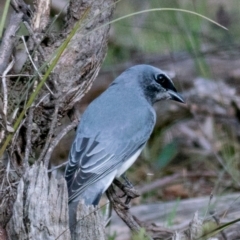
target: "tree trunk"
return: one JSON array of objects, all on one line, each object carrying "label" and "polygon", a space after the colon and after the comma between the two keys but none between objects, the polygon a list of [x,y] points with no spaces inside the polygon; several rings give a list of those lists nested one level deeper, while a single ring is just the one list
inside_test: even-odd
[{"label": "tree trunk", "polygon": [[[115,0],[70,0],[65,19],[64,27],[57,33],[51,30],[50,17],[50,0],[35,0],[33,4],[34,10],[30,10],[23,0],[12,0],[11,4],[14,10],[0,44],[0,73],[2,77],[0,105],[0,181],[1,185],[0,204],[0,232],[6,228],[10,239],[70,239],[68,228],[67,192],[64,179],[57,179],[53,176],[49,177],[47,171],[52,151],[63,136],[76,126],[78,122],[73,105],[79,101],[90,88],[100,69],[107,50],[107,42],[109,30],[109,24],[115,5]],[[86,225],[87,230],[86,234],[83,227],[77,227],[76,238],[89,239],[88,233],[92,232],[91,239],[104,239],[103,225],[98,212],[86,217],[90,223]],[[44,75],[55,58],[60,46],[64,43],[74,27],[80,21],[80,25],[65,49],[55,67],[44,84],[37,93],[32,104],[30,100],[32,95],[39,87]],[[71,117],[72,122],[60,132],[58,128],[62,118],[67,115]],[[28,36],[17,37],[19,26],[22,21],[28,31]],[[87,214],[94,210],[81,205],[81,214]]]},{"label": "tree trunk", "polygon": [[[54,239],[64,240],[71,239],[68,223],[68,197],[66,184],[64,178],[56,179],[53,175],[49,178],[47,170],[41,163],[40,165],[34,164],[28,172],[23,176],[18,185],[17,197],[13,207],[12,217],[7,225],[7,232],[11,240],[41,239],[48,240],[56,240]],[[77,215],[80,220],[75,228],[75,233],[73,239],[89,239],[104,240],[105,238],[103,222],[99,213],[93,206],[87,206],[81,203],[80,202]]]}]

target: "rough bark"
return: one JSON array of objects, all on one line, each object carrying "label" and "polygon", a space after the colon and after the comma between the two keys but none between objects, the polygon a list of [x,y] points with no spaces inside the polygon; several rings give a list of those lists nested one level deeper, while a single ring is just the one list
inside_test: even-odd
[{"label": "rough bark", "polygon": [[[70,124],[59,134],[58,126],[65,115],[75,116],[73,105],[80,100],[89,89],[97,75],[106,54],[109,24],[115,5],[115,0],[88,1],[80,0],[70,0],[63,28],[57,33],[49,29],[50,23],[50,0],[35,0],[33,13],[23,0],[12,0],[11,4],[14,9],[0,45],[0,75],[4,75],[5,85],[1,83],[1,90],[5,98],[0,97],[0,104],[5,110],[0,112],[0,148],[5,150],[0,159],[0,181],[1,185],[0,204],[0,226],[7,227],[12,239],[54,239],[67,225],[66,215],[67,209],[66,201],[67,197],[63,180],[58,181],[53,178],[47,179],[46,169],[40,163],[48,167],[52,151],[63,136],[76,126],[77,120]],[[75,25],[75,24],[85,15],[79,28],[62,55],[58,63],[32,104],[29,108],[25,109],[29,97],[41,80],[58,47],[64,42]],[[28,37],[17,37],[16,32],[22,22],[24,23],[29,33]],[[15,130],[12,129],[16,120],[22,110],[26,111],[22,120]],[[12,133],[11,140],[7,147],[3,147],[6,139]],[[16,62],[12,68],[10,61]],[[34,168],[28,166],[35,162]]]},{"label": "rough bark", "polygon": [[40,166],[34,165],[24,176],[20,181],[18,186],[17,197],[13,209],[13,213],[10,221],[7,226],[8,235],[12,239],[50,239],[54,239],[61,234],[63,234],[58,239],[70,239],[68,230],[68,222],[67,193],[65,181],[64,179],[57,180],[54,176],[48,179],[47,169],[41,164]]},{"label": "rough bark", "polygon": [[73,238],[71,239],[76,240],[81,239],[102,240],[106,239],[105,236],[105,229],[104,222],[100,214],[101,210],[102,209],[95,208],[92,206],[86,206],[84,203],[80,202],[78,206],[77,214],[77,218],[78,222],[75,229]]},{"label": "rough bark", "polygon": [[[24,176],[19,182],[16,200],[14,204],[12,216],[7,226],[8,237],[12,240],[40,239],[49,240],[66,240],[71,239],[68,223],[68,210],[67,189],[65,181],[63,178],[57,179],[52,175],[49,179],[47,170],[42,163],[39,167],[36,163]],[[78,213],[77,213],[79,221],[76,227],[74,239],[79,239],[83,240],[92,239],[101,240],[105,239],[104,228],[104,224],[98,211],[92,207],[85,206],[84,204],[79,204]]]}]

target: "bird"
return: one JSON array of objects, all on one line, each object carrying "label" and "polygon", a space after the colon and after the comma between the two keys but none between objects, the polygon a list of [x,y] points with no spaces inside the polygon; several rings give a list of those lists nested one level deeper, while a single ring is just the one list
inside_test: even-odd
[{"label": "bird", "polygon": [[[177,91],[170,77],[163,71],[153,66],[144,64],[140,64],[129,68],[119,75],[101,95],[91,102],[84,112],[76,131],[76,135],[71,147],[65,172],[65,178],[67,182],[68,192],[69,211],[73,214],[81,198],[86,205],[98,205],[101,197],[111,184],[115,178],[119,178],[135,161],[138,157],[149,139],[156,122],[156,115],[153,104],[159,101],[170,99],[178,102],[185,103],[182,97]],[[72,218],[70,212],[68,217]]]}]

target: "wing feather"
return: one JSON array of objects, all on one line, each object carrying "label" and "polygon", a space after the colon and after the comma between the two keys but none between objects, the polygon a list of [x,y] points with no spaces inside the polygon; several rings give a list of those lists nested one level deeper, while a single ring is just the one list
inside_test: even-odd
[{"label": "wing feather", "polygon": [[138,142],[137,144],[129,140],[126,144],[124,142],[122,146],[118,145],[116,149],[109,147],[110,143],[105,142],[100,142],[95,139],[83,137],[75,139],[70,152],[69,161],[68,165],[66,169],[65,176],[68,184],[69,196],[69,201],[71,201],[79,196],[83,192],[85,188],[107,175],[114,170],[123,163],[125,159],[127,159],[135,153],[139,149],[140,149],[145,142]]}]

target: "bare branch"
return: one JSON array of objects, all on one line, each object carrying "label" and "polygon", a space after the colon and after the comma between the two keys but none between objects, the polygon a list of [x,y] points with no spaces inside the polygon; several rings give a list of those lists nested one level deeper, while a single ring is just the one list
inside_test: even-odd
[{"label": "bare branch", "polygon": [[45,29],[48,24],[50,15],[51,1],[49,0],[43,0],[39,1],[35,0],[34,2],[35,12],[32,22],[32,26],[34,31],[41,32]]},{"label": "bare branch", "polygon": [[27,141],[26,139],[25,155],[23,163],[25,173],[26,171],[29,167],[28,160],[29,160],[29,156],[31,148],[32,131],[33,115],[33,111],[34,111],[33,107],[30,107],[28,114],[27,128],[26,137]]},{"label": "bare branch", "polygon": [[[33,60],[29,52],[26,42],[23,35],[22,37],[21,35],[21,38],[24,44],[25,49],[27,53],[28,57],[34,68],[41,80],[42,76]],[[44,84],[48,90],[52,95],[54,95],[50,88],[49,87],[45,82]]]},{"label": "bare branch", "polygon": [[13,47],[15,39],[14,37],[17,31],[22,20],[23,15],[24,14],[20,12],[18,13],[12,13],[9,23],[4,35],[0,48],[0,75],[2,75],[5,69],[6,69],[10,59],[11,54],[12,56]]},{"label": "bare branch", "polygon": [[189,172],[181,173],[176,173],[170,176],[165,177],[152,182],[148,184],[146,184],[138,189],[141,194],[143,194],[151,191],[158,188],[163,187],[172,183],[173,183],[182,178],[187,178],[206,177],[217,177],[217,174],[211,171],[207,171],[209,172],[205,172],[187,173]]},{"label": "bare branch", "polygon": [[[136,233],[140,232],[141,228],[141,227],[134,218],[129,211],[129,209],[124,208],[120,202],[122,202],[121,201],[116,194],[114,189],[112,185],[111,184],[106,193],[108,198],[112,204],[114,209],[119,217],[120,217],[133,232]],[[148,235],[145,234],[146,239],[151,240],[153,239]]]},{"label": "bare branch", "polygon": [[25,21],[29,21],[29,19],[32,13],[30,7],[22,0],[11,0],[11,5],[16,12],[19,13],[23,13],[23,20]]},{"label": "bare branch", "polygon": [[59,106],[59,101],[57,100],[55,107],[55,109],[53,115],[51,124],[47,139],[46,138],[46,142],[42,151],[39,158],[38,158],[37,162],[40,162],[44,160],[44,163],[47,168],[49,163],[49,158],[48,160],[44,159],[44,157],[48,149],[52,139],[53,133],[54,135],[54,130],[56,126],[57,122]]},{"label": "bare branch", "polygon": [[[11,70],[14,64],[15,60],[13,59],[7,67],[5,71],[3,73],[2,82],[3,100],[4,101],[1,101],[2,106],[1,107],[0,113],[2,116],[2,117],[4,124],[5,129],[8,131],[8,124],[7,117],[8,99],[8,91],[7,87],[6,78],[7,73]],[[0,134],[0,142],[4,139],[5,133],[4,135],[5,130],[3,129]]]},{"label": "bare branch", "polygon": [[53,167],[52,168],[48,170],[48,172],[52,172],[62,167],[67,165],[68,161],[65,161],[65,162],[57,166]]},{"label": "bare branch", "polygon": [[3,92],[3,112],[5,115],[6,116],[7,116],[7,112],[8,100],[8,94],[7,90],[6,77],[5,77],[7,73],[11,70],[14,64],[15,60],[13,59],[10,63],[6,69],[3,74],[2,82]]},{"label": "bare branch", "polygon": [[36,46],[35,46],[39,51],[40,54],[44,61],[46,60],[45,58],[45,54],[43,49],[40,44],[41,40],[42,39],[38,39],[35,35],[35,33],[34,33],[32,28],[31,27],[28,22],[24,22],[24,24],[26,27],[30,35]]},{"label": "bare branch", "polygon": [[[63,137],[73,129],[77,126],[78,122],[78,120],[76,120],[74,121],[60,132],[57,136],[51,143],[45,156],[45,161],[49,161],[49,160],[54,149]],[[67,164],[67,162],[64,163],[49,170],[49,172],[51,172]]]}]

